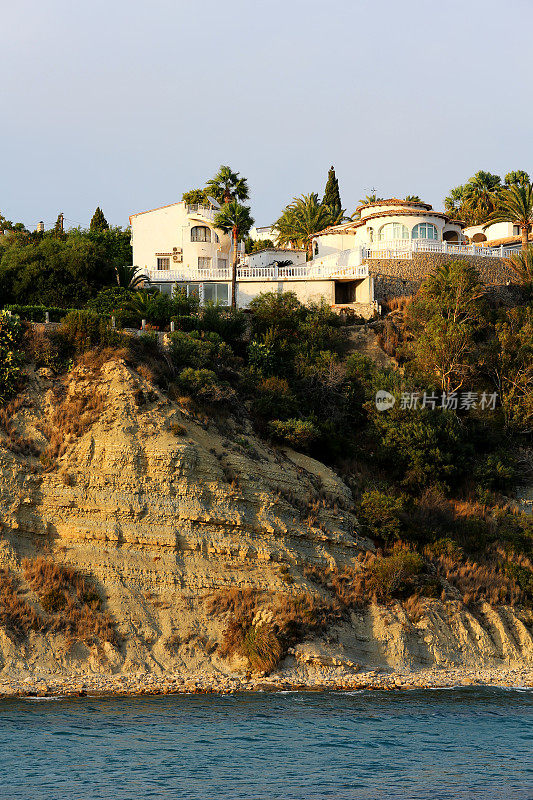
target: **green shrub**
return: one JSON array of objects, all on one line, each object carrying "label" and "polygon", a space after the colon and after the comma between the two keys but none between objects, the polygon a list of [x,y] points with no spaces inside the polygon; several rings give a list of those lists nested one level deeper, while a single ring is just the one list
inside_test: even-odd
[{"label": "green shrub", "polygon": [[60,330],[61,335],[74,349],[77,354],[92,348],[102,346],[107,346],[118,343],[119,337],[111,330],[108,322],[95,312],[87,310],[69,312],[65,318]]},{"label": "green shrub", "polygon": [[116,286],[106,287],[99,291],[97,295],[89,300],[86,305],[87,309],[104,316],[116,316],[119,311],[123,310],[131,298],[133,292],[126,287]]},{"label": "green shrub", "polygon": [[20,384],[24,356],[21,348],[22,344],[23,330],[19,317],[5,312],[0,312],[0,402],[4,403],[15,394]]},{"label": "green shrub", "polygon": [[401,523],[400,518],[404,508],[404,499],[399,497],[376,490],[363,492],[361,500],[362,519],[373,536],[381,537],[387,544],[399,538],[401,530]]},{"label": "green shrub", "polygon": [[413,588],[414,580],[423,570],[424,562],[419,554],[410,550],[397,548],[391,555],[384,557],[377,557],[372,563],[370,570],[370,584],[378,599],[388,601],[394,596],[403,595]]},{"label": "green shrub", "polygon": [[209,303],[200,310],[199,314],[198,329],[203,331],[216,333],[226,342],[230,344],[235,344],[241,340],[246,330],[247,324],[245,315],[243,311]]},{"label": "green shrub", "polygon": [[216,346],[213,342],[201,339],[180,331],[169,335],[169,350],[172,361],[176,366],[188,366],[196,369],[207,367],[212,361]]},{"label": "green shrub", "polygon": [[269,429],[272,437],[284,443],[297,450],[307,450],[316,439],[318,435],[318,431],[315,425],[309,420],[289,419],[284,421],[280,420],[274,420],[269,423]]},{"label": "green shrub", "polygon": [[193,331],[198,329],[199,321],[199,317],[196,315],[190,315],[186,315],[172,316],[170,321],[174,322],[176,331],[181,331],[186,332]]},{"label": "green shrub", "polygon": [[183,390],[199,401],[211,404],[218,404],[232,402],[235,398],[235,393],[229,385],[219,381],[216,375],[212,370],[206,369],[199,369],[187,368],[182,370],[179,376],[179,383]]},{"label": "green shrub", "polygon": [[295,335],[306,316],[306,309],[300,302],[294,292],[266,292],[257,296],[249,303],[249,307],[252,312],[251,318],[252,332],[256,337],[265,334],[270,328],[275,328],[280,336]]},{"label": "green shrub", "polygon": [[5,309],[17,315],[23,320],[40,323],[44,323],[46,318],[46,312],[49,312],[49,322],[61,322],[69,312],[77,310],[68,308],[39,305],[6,305]]},{"label": "green shrub", "polygon": [[271,376],[260,382],[256,389],[257,393],[253,402],[253,410],[257,415],[266,420],[270,420],[274,418],[292,417],[297,410],[297,404],[295,396],[291,391],[287,379]]}]

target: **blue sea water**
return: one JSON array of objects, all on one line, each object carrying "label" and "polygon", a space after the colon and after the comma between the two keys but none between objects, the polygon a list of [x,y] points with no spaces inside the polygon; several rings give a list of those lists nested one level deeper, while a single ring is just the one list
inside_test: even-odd
[{"label": "blue sea water", "polygon": [[0,797],[4,800],[136,800],[179,798],[186,800],[379,800],[474,800],[533,799],[533,692],[526,690],[458,689],[402,692],[304,693],[185,696],[119,699],[0,700]]}]

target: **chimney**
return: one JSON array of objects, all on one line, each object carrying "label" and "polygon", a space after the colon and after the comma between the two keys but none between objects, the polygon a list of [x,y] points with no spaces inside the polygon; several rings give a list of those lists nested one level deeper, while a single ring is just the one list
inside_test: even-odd
[{"label": "chimney", "polygon": [[45,227],[44,228],[44,223],[45,222],[41,221],[37,223],[36,231],[39,233],[44,233]]}]

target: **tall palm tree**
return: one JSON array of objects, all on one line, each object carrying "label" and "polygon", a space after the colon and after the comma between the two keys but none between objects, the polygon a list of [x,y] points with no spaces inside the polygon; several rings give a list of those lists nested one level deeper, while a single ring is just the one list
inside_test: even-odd
[{"label": "tall palm tree", "polygon": [[513,185],[518,184],[525,184],[530,183],[530,178],[527,172],[523,170],[516,170],[506,174],[504,179],[505,187],[506,189]]},{"label": "tall palm tree", "polygon": [[465,189],[463,185],[459,185],[459,186],[452,188],[449,195],[444,199],[445,212],[450,219],[459,219],[470,223],[470,219],[466,213],[464,207],[465,196],[464,198]]},{"label": "tall palm tree", "polygon": [[514,184],[502,193],[498,206],[491,217],[491,221],[498,222],[510,222],[520,227],[522,242],[522,252],[528,248],[528,239],[529,233],[533,225],[533,183],[527,183],[525,184]]},{"label": "tall palm tree", "polygon": [[297,246],[306,249],[308,259],[312,259],[312,235],[328,227],[331,223],[331,215],[329,210],[319,202],[318,193],[311,193],[294,199],[284,210],[274,226],[278,232],[278,242],[283,245]]},{"label": "tall palm tree", "polygon": [[207,194],[212,196],[220,203],[227,203],[234,199],[241,201],[248,199],[249,195],[249,191],[246,179],[239,177],[239,173],[232,171],[230,167],[226,165],[221,165],[216,175],[207,182],[206,189]]},{"label": "tall palm tree", "polygon": [[501,179],[498,175],[493,174],[480,170],[463,186],[463,203],[467,210],[471,212],[474,223],[483,223],[487,221],[498,206],[500,194],[502,190]]},{"label": "tall palm tree", "polygon": [[250,214],[250,208],[239,203],[235,198],[225,203],[216,215],[214,221],[214,226],[229,234],[231,230],[233,247],[231,290],[231,304],[234,309],[236,306],[236,289],[237,267],[237,258],[238,254],[237,249],[238,242],[246,237],[254,223],[254,221]]},{"label": "tall palm tree", "polygon": [[125,288],[135,289],[145,284],[150,284],[150,281],[148,277],[142,273],[140,268],[136,266],[123,265],[121,266],[115,267],[115,274],[118,285]]},{"label": "tall palm tree", "polygon": [[514,271],[522,284],[526,285],[530,284],[533,285],[533,245],[529,244],[526,248],[522,248],[521,252],[512,254],[509,258],[505,259],[505,261],[510,268]]}]

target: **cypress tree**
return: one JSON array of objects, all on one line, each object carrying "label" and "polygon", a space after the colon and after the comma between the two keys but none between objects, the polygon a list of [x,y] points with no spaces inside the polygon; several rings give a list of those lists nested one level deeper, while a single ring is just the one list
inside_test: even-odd
[{"label": "cypress tree", "polygon": [[101,232],[105,231],[109,229],[109,225],[100,207],[97,207],[93,216],[90,223],[90,232]]},{"label": "cypress tree", "polygon": [[322,205],[331,210],[333,216],[338,216],[342,209],[338,180],[335,174],[335,170],[332,165],[329,171],[322,202]]}]

